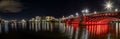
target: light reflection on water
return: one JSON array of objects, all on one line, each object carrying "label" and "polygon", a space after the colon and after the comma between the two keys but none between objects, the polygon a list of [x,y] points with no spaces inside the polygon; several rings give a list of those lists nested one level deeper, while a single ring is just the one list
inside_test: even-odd
[{"label": "light reflection on water", "polygon": [[[116,23],[112,25],[90,25],[83,28],[81,27],[77,28],[76,29],[75,31],[73,26],[70,27],[70,26],[65,27],[65,25],[60,25],[62,26],[64,26],[60,28],[62,32],[62,30],[65,31],[61,33],[67,33],[65,35],[69,37],[71,39],[119,39],[120,37],[119,36],[120,30],[119,25],[120,27],[120,23]],[[38,31],[43,30],[50,31],[54,31],[53,27],[54,29],[55,27],[53,26],[58,26],[58,23],[45,22],[44,20],[44,22],[40,22],[40,25],[39,22],[35,22],[27,23],[26,25],[18,24],[17,26],[17,23],[15,23],[11,26],[14,26],[12,27],[16,29],[25,28],[29,27],[30,29],[28,30],[32,30],[32,29],[37,32]],[[5,23],[4,27],[2,27],[3,25],[0,24],[0,32],[3,32],[2,28],[3,29],[4,28],[6,30],[4,32],[9,32],[9,26],[10,26],[8,21],[5,21]],[[20,26],[22,27],[17,27]],[[23,27],[26,26],[28,27]],[[64,28],[66,29],[61,29]],[[82,28],[82,31],[81,29]]]}]

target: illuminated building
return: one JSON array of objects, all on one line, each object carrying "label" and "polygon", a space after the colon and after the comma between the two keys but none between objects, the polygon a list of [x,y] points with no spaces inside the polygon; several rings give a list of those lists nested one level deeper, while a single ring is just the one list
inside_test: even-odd
[{"label": "illuminated building", "polygon": [[25,29],[27,26],[26,20],[24,19],[21,20],[22,29]]},{"label": "illuminated building", "polygon": [[41,17],[40,16],[36,16],[35,19],[37,20],[41,20]]},{"label": "illuminated building", "polygon": [[52,20],[52,17],[51,16],[47,16],[44,18],[48,21]]},{"label": "illuminated building", "polygon": [[46,30],[49,31],[50,29],[50,21],[52,20],[52,16],[46,16],[46,23],[45,21],[46,26]]},{"label": "illuminated building", "polygon": [[15,20],[10,20],[9,23],[9,29],[11,33],[12,31],[17,30],[18,26],[17,25],[17,21]]},{"label": "illuminated building", "polygon": [[41,17],[40,16],[36,16],[35,19],[35,30],[37,31],[41,29]]},{"label": "illuminated building", "polygon": [[35,28],[35,18],[32,18],[31,23],[31,27],[33,31]]}]

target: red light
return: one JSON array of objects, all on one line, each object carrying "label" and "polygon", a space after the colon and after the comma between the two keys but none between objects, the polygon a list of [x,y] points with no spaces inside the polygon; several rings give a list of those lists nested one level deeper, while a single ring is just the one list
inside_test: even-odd
[{"label": "red light", "polygon": [[108,32],[108,25],[88,25],[90,26],[85,26],[87,27],[85,28],[93,34],[98,34],[96,35],[104,34]]}]

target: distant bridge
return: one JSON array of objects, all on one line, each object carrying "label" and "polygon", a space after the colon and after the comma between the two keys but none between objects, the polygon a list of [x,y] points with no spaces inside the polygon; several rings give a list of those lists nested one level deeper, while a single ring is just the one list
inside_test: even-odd
[{"label": "distant bridge", "polygon": [[[65,22],[66,26],[73,26],[75,32],[76,31],[76,28],[80,28],[81,31],[82,31],[82,29],[84,29],[85,28],[86,30],[88,30],[88,33],[90,33],[89,35],[93,37],[88,37],[89,39],[93,39],[94,38],[94,39],[106,39],[109,38],[107,36],[110,33],[114,32],[113,34],[116,34],[116,35],[119,34],[119,32],[120,30],[119,29],[120,28],[120,24],[118,24],[118,26],[114,25],[115,28],[112,27],[112,25],[109,23],[113,21],[120,21],[120,12],[101,12],[101,13],[96,13],[96,14],[88,14],[88,15],[83,15],[84,16],[74,17],[74,18],[69,18],[62,21]],[[114,33],[118,31],[118,33]],[[97,38],[95,38],[96,36]],[[116,31],[116,30],[118,30]],[[117,29],[116,29],[117,28]],[[80,33],[81,33],[81,32]],[[98,37],[97,36],[98,36]],[[105,37],[106,37],[106,38]],[[115,39],[115,38],[114,38]]]}]

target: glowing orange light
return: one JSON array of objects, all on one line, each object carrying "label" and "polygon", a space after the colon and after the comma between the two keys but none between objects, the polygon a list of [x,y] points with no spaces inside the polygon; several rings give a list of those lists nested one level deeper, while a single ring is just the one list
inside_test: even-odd
[{"label": "glowing orange light", "polygon": [[90,26],[86,26],[86,30],[87,28],[91,33],[96,34],[98,35],[107,33],[108,31],[108,27],[109,29],[108,25],[88,25]]}]

